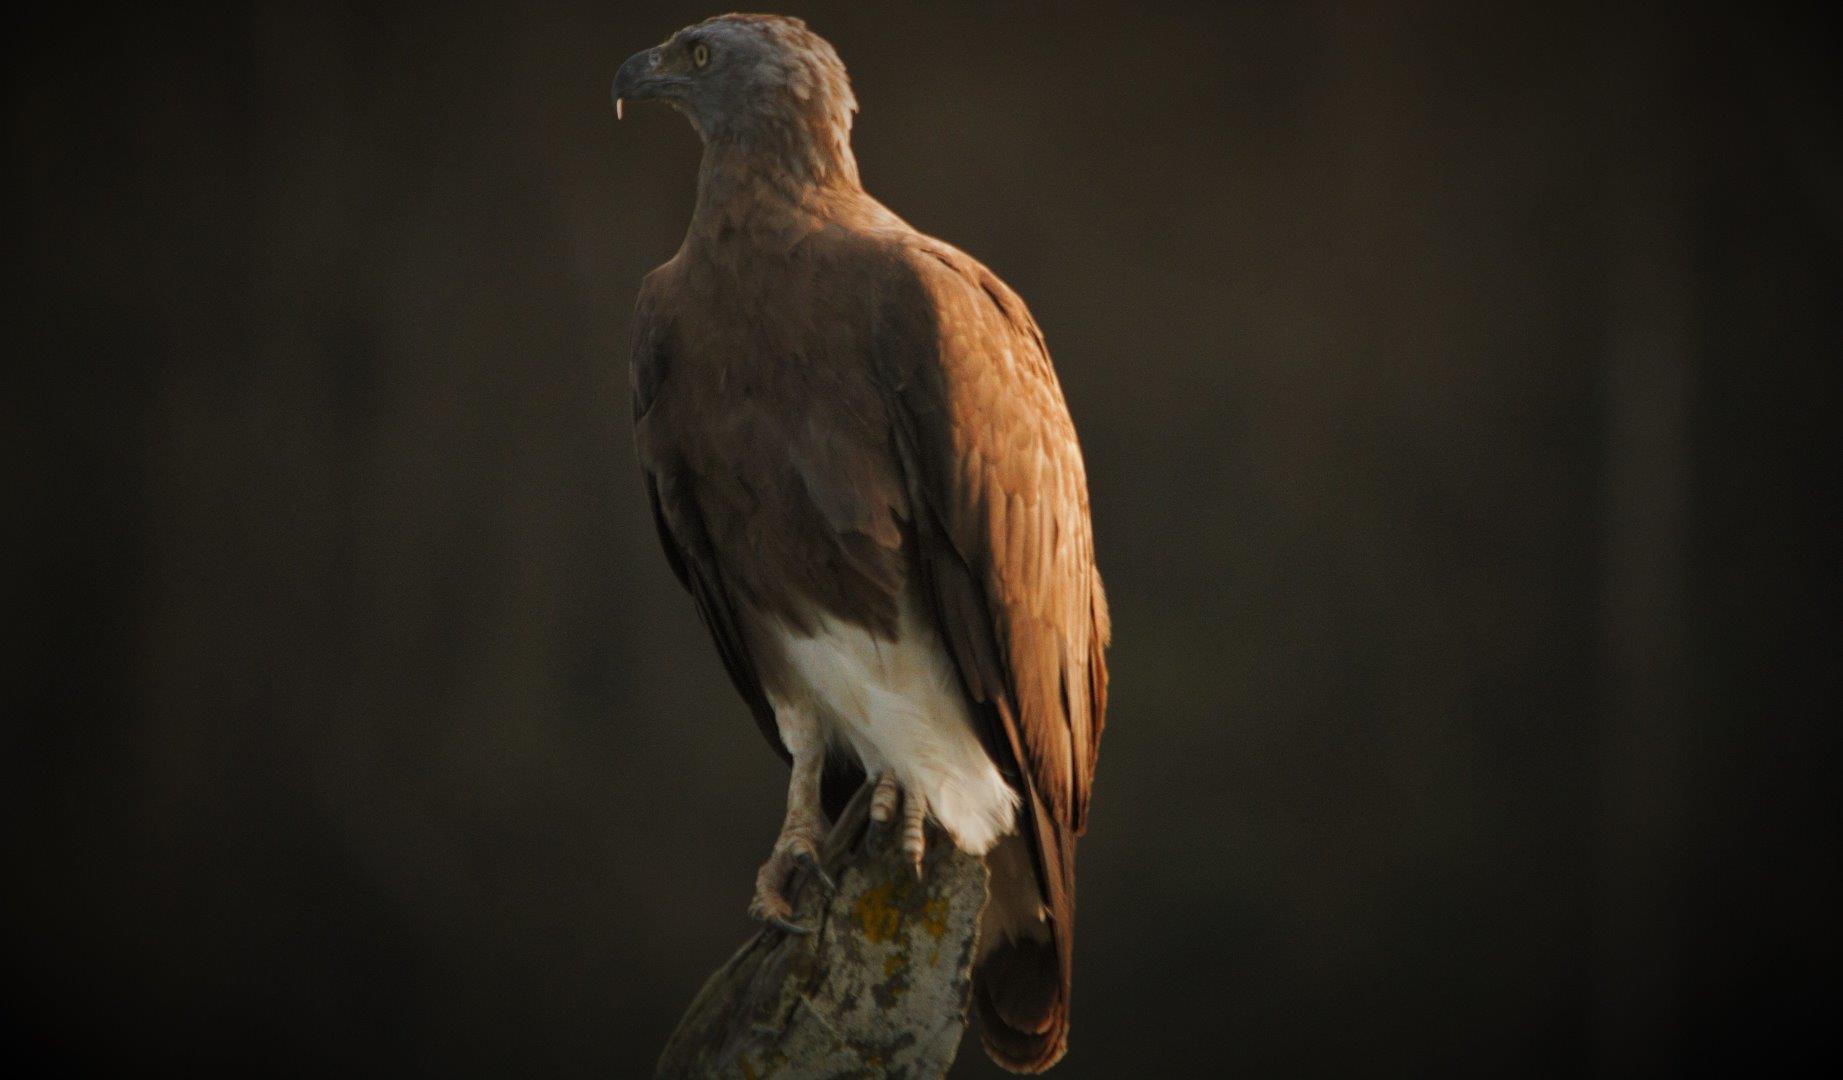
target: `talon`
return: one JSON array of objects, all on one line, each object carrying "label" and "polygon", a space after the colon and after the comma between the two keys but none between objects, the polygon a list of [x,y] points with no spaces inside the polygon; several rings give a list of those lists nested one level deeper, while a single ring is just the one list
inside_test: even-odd
[{"label": "talon", "polygon": [[830,878],[819,869],[816,847],[811,829],[791,827],[785,829],[776,842],[767,861],[762,864],[756,875],[755,890],[749,909],[753,917],[791,933],[811,933],[810,929],[791,922],[793,892],[789,887],[792,876],[802,868],[813,870],[819,879],[830,887]]},{"label": "talon", "polygon": [[836,883],[826,872],[814,854],[808,850],[797,851],[794,857],[795,863],[812,875],[825,890],[829,894],[835,894],[838,890]]},{"label": "talon", "polygon": [[777,893],[758,892],[749,905],[749,915],[755,919],[791,935],[804,936],[812,933],[812,928],[791,921],[791,910],[784,899]]}]

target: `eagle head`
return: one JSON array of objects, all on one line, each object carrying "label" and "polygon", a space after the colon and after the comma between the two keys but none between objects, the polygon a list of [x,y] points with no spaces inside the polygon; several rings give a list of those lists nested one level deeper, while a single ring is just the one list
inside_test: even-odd
[{"label": "eagle head", "polygon": [[845,68],[832,46],[796,18],[774,15],[727,14],[683,28],[661,44],[632,56],[620,66],[612,91],[618,115],[626,101],[663,100],[684,114],[708,145],[721,142],[768,144],[804,141],[823,151],[848,150],[849,131],[856,104]]}]

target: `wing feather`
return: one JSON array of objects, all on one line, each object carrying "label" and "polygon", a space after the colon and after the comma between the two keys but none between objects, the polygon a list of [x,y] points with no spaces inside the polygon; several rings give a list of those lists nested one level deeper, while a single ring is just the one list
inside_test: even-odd
[{"label": "wing feather", "polygon": [[684,482],[659,466],[648,451],[645,419],[672,365],[669,329],[658,316],[653,292],[654,282],[649,277],[637,304],[632,340],[630,372],[636,434],[644,482],[660,541],[673,572],[692,597],[730,678],[770,744],[784,760],[790,759],[738,620],[738,615],[697,503]]},{"label": "wing feather", "polygon": [[900,457],[912,491],[918,544],[941,625],[969,692],[994,730],[982,732],[1000,762],[1016,762],[1056,825],[1076,836],[1083,831],[1104,712],[1106,617],[1099,577],[1094,568],[1086,480],[1078,443],[1040,332],[1017,296],[979,263],[951,248],[926,241],[907,250],[906,273],[893,287],[877,333],[877,365],[890,399]]}]

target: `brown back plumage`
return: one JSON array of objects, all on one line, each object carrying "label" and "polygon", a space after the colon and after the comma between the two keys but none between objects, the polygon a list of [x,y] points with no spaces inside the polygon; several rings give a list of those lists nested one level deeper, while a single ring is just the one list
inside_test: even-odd
[{"label": "brown back plumage", "polygon": [[1073,935],[1075,839],[1083,832],[1105,710],[1108,617],[1094,556],[1083,459],[1042,336],[1021,300],[986,268],[952,247],[917,233],[861,191],[848,146],[851,93],[832,50],[794,20],[725,18],[690,27],[660,49],[682,49],[685,34],[719,35],[744,89],[711,83],[677,101],[706,139],[697,210],[683,249],[645,282],[636,314],[633,361],[636,439],[662,541],[675,571],[694,597],[730,674],[772,744],[782,751],[767,697],[785,675],[773,641],[756,625],[768,614],[797,626],[815,608],[883,634],[894,634],[896,606],[905,592],[922,597],[954,659],[988,752],[1024,801],[1019,823],[1049,920],[1050,940],[1020,939],[989,950],[976,973],[975,999],[987,1049],[1001,1065],[1030,1072],[1049,1067],[1066,1049]]},{"label": "brown back plumage", "polygon": [[1053,936],[1048,944],[1025,939],[999,945],[977,972],[976,997],[987,1049],[1001,1064],[1032,1071],[1054,1064],[1066,1047],[1073,950],[1075,839],[1084,829],[1105,709],[1108,614],[1094,562],[1086,482],[1079,446],[1040,333],[1017,295],[973,259],[938,242],[918,237],[903,246],[910,273],[884,316],[875,358],[886,386],[896,387],[892,417],[917,519],[918,552],[939,624],[987,728],[988,751],[1012,769],[1024,801],[1020,826],[1029,837]]}]

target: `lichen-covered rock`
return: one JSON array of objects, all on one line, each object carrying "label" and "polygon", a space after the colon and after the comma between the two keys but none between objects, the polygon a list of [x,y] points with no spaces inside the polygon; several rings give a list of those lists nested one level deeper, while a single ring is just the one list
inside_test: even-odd
[{"label": "lichen-covered rock", "polygon": [[818,881],[800,881],[794,921],[814,929],[810,935],[792,935],[771,928],[762,930],[705,983],[662,1054],[656,1075],[661,1078],[745,1078],[749,1080],[864,1077],[933,1078],[943,1075],[956,1054],[965,1027],[978,922],[986,900],[987,871],[982,860],[959,851],[946,837],[932,831],[920,881],[896,851],[892,832],[865,826],[865,793],[859,793],[834,830],[822,861],[839,888],[830,896]]}]

